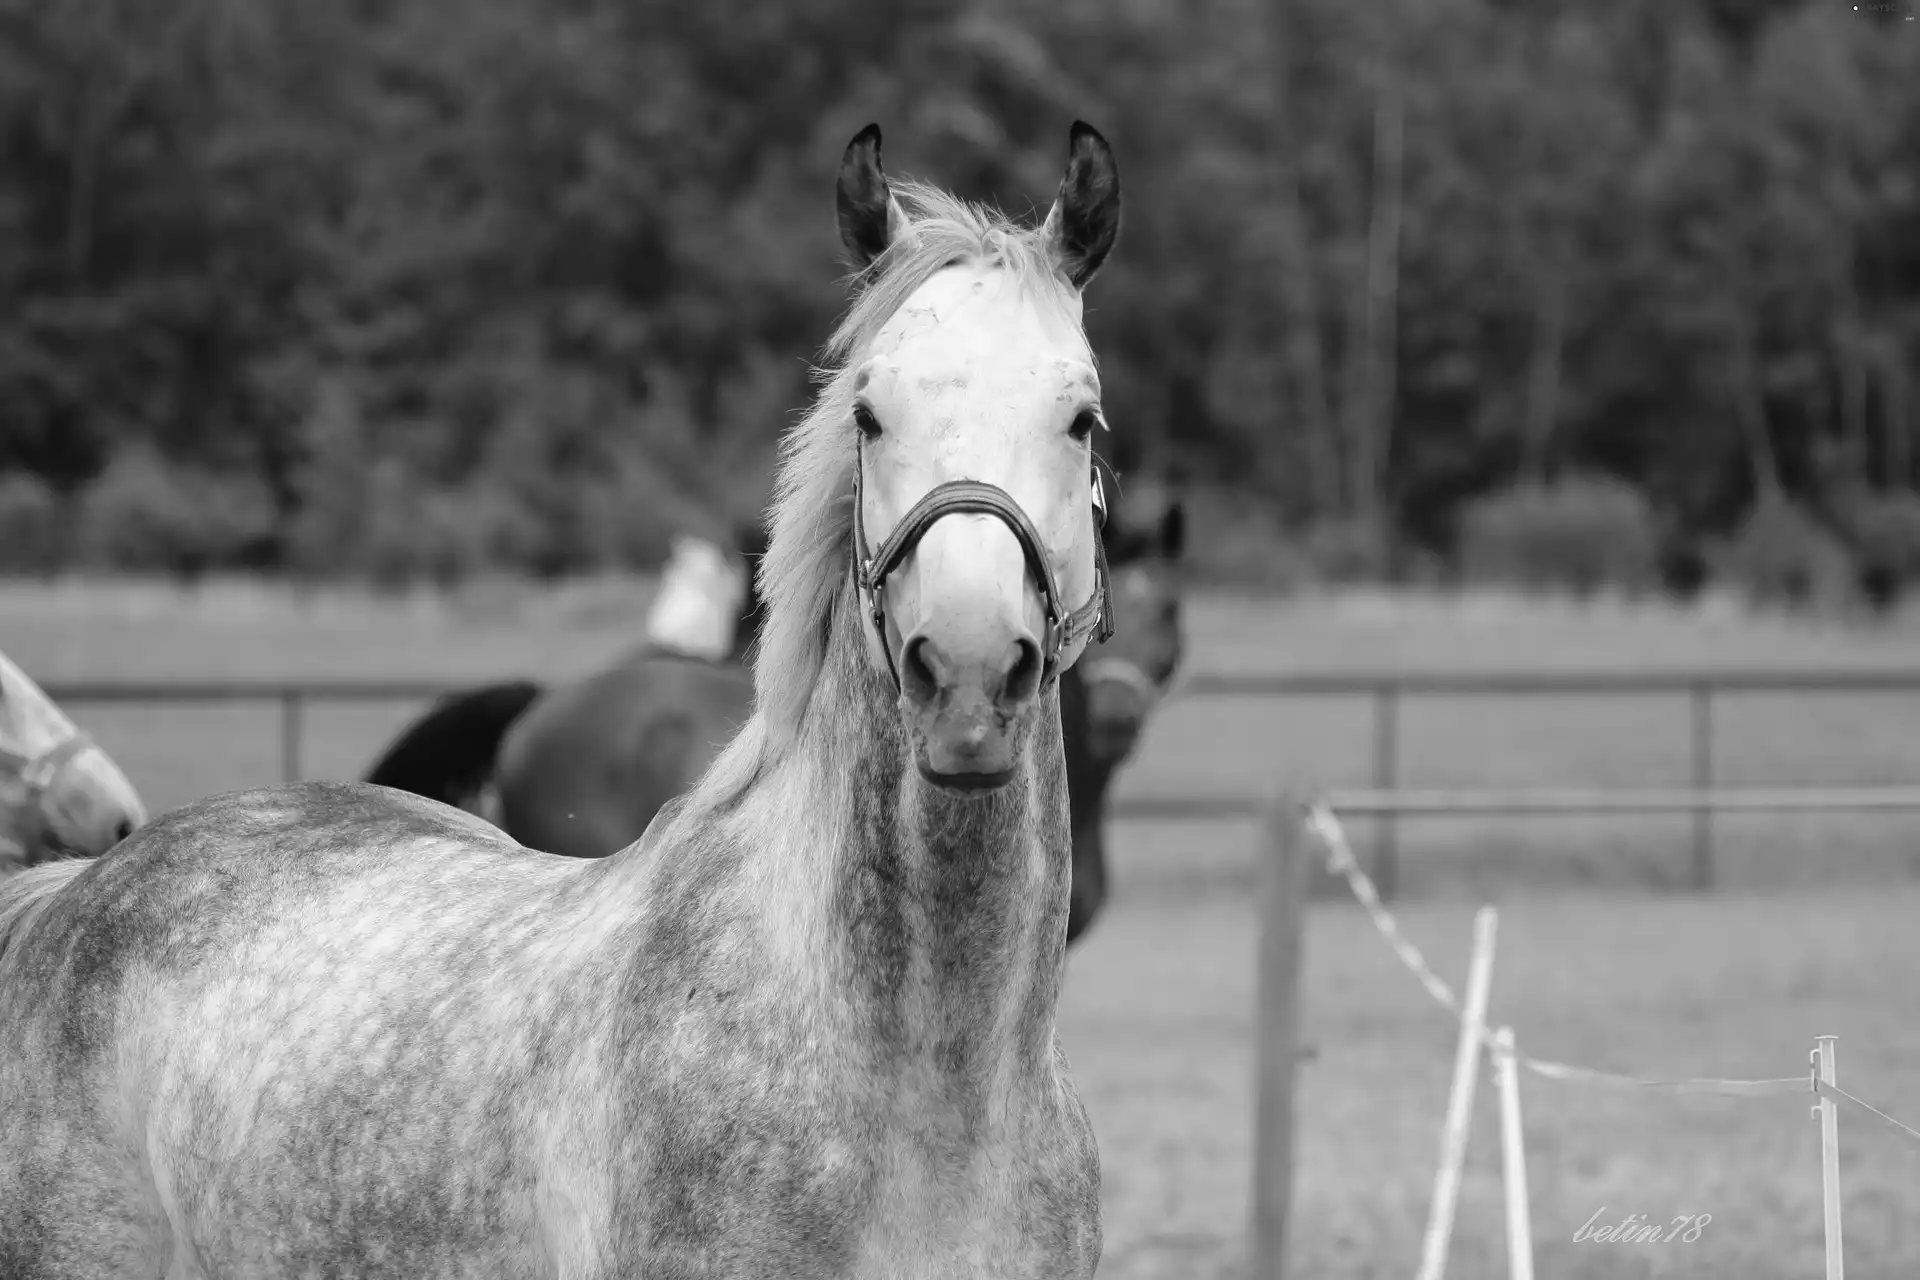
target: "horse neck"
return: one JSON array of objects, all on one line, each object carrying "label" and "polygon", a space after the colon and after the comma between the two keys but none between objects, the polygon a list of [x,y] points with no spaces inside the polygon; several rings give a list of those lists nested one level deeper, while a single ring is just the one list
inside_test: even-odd
[{"label": "horse neck", "polygon": [[769,921],[785,915],[790,938],[809,938],[814,973],[840,973],[861,1043],[895,1069],[979,1089],[1009,1066],[1046,1070],[1050,1065],[1070,884],[1070,831],[1056,692],[1049,687],[1034,710],[1019,775],[1002,790],[980,797],[955,797],[925,783],[914,766],[895,691],[866,655],[859,611],[848,589],[839,599],[821,679],[795,743],[740,808],[747,827],[788,835],[755,844],[743,857],[759,864],[745,872],[754,881],[785,880],[785,891],[808,901],[802,922],[791,915],[796,903],[764,898]]}]

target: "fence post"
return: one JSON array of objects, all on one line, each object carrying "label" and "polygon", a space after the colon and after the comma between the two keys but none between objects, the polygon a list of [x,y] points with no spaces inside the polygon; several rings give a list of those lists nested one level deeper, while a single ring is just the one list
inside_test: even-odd
[{"label": "fence post", "polygon": [[1417,1280],[1442,1280],[1454,1223],[1461,1174],[1471,1123],[1478,1068],[1487,1037],[1485,1020],[1489,999],[1497,921],[1496,909],[1485,905],[1476,912],[1467,988],[1464,996],[1456,1052],[1455,1069],[1441,1136],[1441,1150]]},{"label": "fence post", "polygon": [[1281,796],[1270,803],[1264,816],[1255,1021],[1255,1134],[1251,1276],[1256,1280],[1284,1280],[1295,1148],[1295,1075],[1299,1058],[1301,979],[1311,837],[1305,818],[1306,806],[1295,797]]},{"label": "fence post", "polygon": [[301,776],[301,750],[303,699],[300,689],[285,687],[280,694],[281,744],[281,773],[283,782],[297,782]]},{"label": "fence post", "polygon": [[[1397,682],[1383,682],[1374,686],[1374,788],[1384,795],[1397,787],[1399,754],[1400,689]],[[1397,887],[1397,825],[1395,813],[1389,810],[1375,816],[1376,849],[1372,877],[1382,901],[1393,901]]]},{"label": "fence post", "polygon": [[[1714,756],[1713,687],[1710,681],[1698,680],[1691,687],[1692,786],[1698,792],[1710,791],[1714,782]],[[1703,893],[1711,889],[1713,877],[1713,821],[1711,809],[1703,803],[1693,813],[1693,837],[1692,880],[1694,889]]]},{"label": "fence post", "polygon": [[1524,1132],[1519,1096],[1515,1041],[1511,1027],[1503,1025],[1494,1034],[1496,1081],[1499,1093],[1503,1157],[1503,1181],[1505,1186],[1510,1280],[1533,1280],[1533,1250],[1531,1238],[1530,1207],[1525,1163]]},{"label": "fence post", "polygon": [[[1821,1123],[1821,1137],[1826,1280],[1843,1280],[1842,1227],[1836,1105],[1830,1097],[1821,1096],[1811,1111]],[[1836,1084],[1835,1036],[1816,1036],[1816,1047],[1810,1056],[1821,1083]]]}]

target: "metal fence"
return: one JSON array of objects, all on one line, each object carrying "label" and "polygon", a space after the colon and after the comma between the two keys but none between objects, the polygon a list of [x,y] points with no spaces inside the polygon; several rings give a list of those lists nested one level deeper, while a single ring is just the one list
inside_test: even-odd
[{"label": "metal fence", "polygon": [[[1672,669],[1656,671],[1410,672],[1246,675],[1198,674],[1183,682],[1182,697],[1365,698],[1372,708],[1370,789],[1338,797],[1346,812],[1374,814],[1379,821],[1372,876],[1383,895],[1392,898],[1398,887],[1397,818],[1420,815],[1646,812],[1690,812],[1693,820],[1690,878],[1696,889],[1710,888],[1713,877],[1713,812],[1735,806],[1724,793],[1706,800],[1716,787],[1715,711],[1725,696],[1739,694],[1920,694],[1920,668],[1837,669],[1752,668],[1711,670]],[[1403,709],[1413,699],[1453,697],[1607,698],[1620,696],[1662,696],[1685,700],[1688,706],[1686,790],[1654,795],[1638,789],[1591,789],[1578,794],[1559,790],[1549,798],[1542,792],[1411,793],[1401,782]],[[1151,818],[1223,813],[1220,803],[1141,797],[1117,802],[1116,816]],[[1804,807],[1833,809],[1870,808],[1870,792],[1807,788]],[[1250,797],[1223,810],[1252,818],[1262,810],[1262,797]]]},{"label": "metal fence", "polygon": [[[1522,672],[1374,672],[1243,674],[1197,673],[1181,681],[1181,698],[1364,699],[1371,705],[1371,788],[1343,808],[1375,813],[1381,823],[1372,874],[1383,895],[1392,897],[1397,883],[1396,819],[1417,814],[1688,812],[1693,816],[1691,879],[1696,888],[1709,888],[1713,877],[1713,809],[1730,807],[1726,795],[1703,799],[1715,790],[1715,707],[1733,694],[1920,694],[1920,668],[1819,670],[1792,669]],[[1687,733],[1690,765],[1684,789],[1613,789],[1461,793],[1409,792],[1401,786],[1402,721],[1405,704],[1420,697],[1606,697],[1651,695],[1684,699],[1690,707]],[[61,704],[278,704],[282,777],[300,778],[304,711],[309,704],[428,700],[467,686],[413,679],[237,683],[72,682],[47,685],[47,693]],[[1116,799],[1112,813],[1122,819],[1247,818],[1260,813],[1264,797],[1133,796]],[[1874,788],[1807,788],[1788,808],[1875,809]]]}]

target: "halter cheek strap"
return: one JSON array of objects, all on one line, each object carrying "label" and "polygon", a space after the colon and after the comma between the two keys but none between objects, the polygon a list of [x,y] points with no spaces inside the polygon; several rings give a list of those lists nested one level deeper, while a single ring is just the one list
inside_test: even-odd
[{"label": "halter cheek strap", "polygon": [[991,515],[1012,530],[1041,592],[1046,613],[1046,634],[1042,642],[1044,682],[1058,678],[1063,653],[1092,635],[1102,644],[1114,634],[1110,576],[1100,531],[1106,520],[1106,506],[1098,472],[1093,476],[1097,581],[1088,602],[1070,613],[1065,609],[1057,580],[1036,528],[1017,502],[999,486],[972,480],[950,481],[935,487],[910,509],[875,554],[870,554],[864,528],[863,452],[857,444],[855,473],[854,572],[878,645],[897,691],[901,682],[885,630],[884,591],[886,581],[938,518],[963,513]]},{"label": "halter cheek strap", "polygon": [[15,775],[35,794],[44,794],[74,758],[95,745],[86,734],[76,731],[54,747],[38,756],[28,756],[0,747],[0,765]]}]

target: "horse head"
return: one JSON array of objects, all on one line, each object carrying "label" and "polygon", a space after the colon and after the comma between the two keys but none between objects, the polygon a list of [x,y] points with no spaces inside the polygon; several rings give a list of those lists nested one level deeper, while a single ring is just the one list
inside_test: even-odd
[{"label": "horse head", "polygon": [[0,848],[16,847],[13,858],[28,864],[67,854],[97,857],[147,821],[147,813],[135,789],[114,761],[72,722],[46,694],[13,663],[0,654]]},{"label": "horse head", "polygon": [[[1092,454],[1095,431],[1105,430],[1099,379],[1083,325],[1082,291],[1101,268],[1117,236],[1120,216],[1118,171],[1105,140],[1078,121],[1070,132],[1068,165],[1054,204],[1037,232],[991,227],[985,254],[968,250],[982,238],[963,218],[945,211],[909,218],[882,171],[878,127],[857,134],[843,156],[836,199],[842,240],[863,280],[876,321],[834,385],[854,459],[854,551],[871,657],[886,671],[906,713],[918,771],[924,779],[948,791],[996,790],[1011,781],[1043,686],[1076,660],[1094,634],[1111,630],[1099,531],[1104,509]],[[916,204],[941,198],[915,189]]]}]

